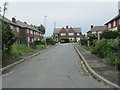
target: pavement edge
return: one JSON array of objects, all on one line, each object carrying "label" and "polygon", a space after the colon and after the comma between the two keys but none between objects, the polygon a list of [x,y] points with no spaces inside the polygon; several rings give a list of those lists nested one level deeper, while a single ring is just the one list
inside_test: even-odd
[{"label": "pavement edge", "polygon": [[81,58],[83,62],[83,64],[84,64],[86,68],[92,76],[104,83],[115,88],[119,88],[120,90],[120,86],[116,85],[118,84],[113,83],[101,76],[96,73],[90,66],[85,59],[81,53],[77,48],[75,45],[74,47],[78,54]]},{"label": "pavement edge", "polygon": [[49,50],[47,49],[54,48],[52,47],[48,48],[46,48],[46,49],[32,55],[26,57],[18,61],[7,66],[3,68],[0,68],[0,75],[2,75],[2,72],[12,67],[25,61],[33,57],[45,52]]}]

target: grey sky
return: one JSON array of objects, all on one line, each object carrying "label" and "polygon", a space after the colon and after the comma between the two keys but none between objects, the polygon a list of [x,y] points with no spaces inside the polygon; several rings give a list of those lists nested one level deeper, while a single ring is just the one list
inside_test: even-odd
[{"label": "grey sky", "polygon": [[112,18],[118,14],[118,3],[116,2],[75,2],[77,3],[73,2],[37,2],[9,2],[8,9],[6,16],[7,17],[10,19],[14,16],[17,19],[22,21],[26,21],[28,24],[32,24],[37,25],[44,24],[44,16],[48,15],[47,20],[47,36],[52,35],[53,31],[54,23],[55,20],[56,22],[56,27],[60,27],[58,28],[64,27],[67,25],[71,27],[81,27],[84,34],[90,29],[90,26],[91,24],[99,26],[99,25],[103,25]]}]

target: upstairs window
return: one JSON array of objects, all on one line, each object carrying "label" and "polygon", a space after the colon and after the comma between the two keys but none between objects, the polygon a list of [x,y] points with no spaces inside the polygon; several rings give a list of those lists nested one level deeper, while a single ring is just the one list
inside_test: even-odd
[{"label": "upstairs window", "polygon": [[10,27],[13,31],[14,30],[14,26],[10,25]]},{"label": "upstairs window", "polygon": [[77,33],[77,36],[81,35],[79,34],[81,33]]},{"label": "upstairs window", "polygon": [[69,36],[73,36],[75,34],[73,33],[69,33]]},{"label": "upstairs window", "polygon": [[116,21],[114,21],[113,24],[113,26],[116,26]]},{"label": "upstairs window", "polygon": [[61,36],[66,36],[66,33],[61,33]]},{"label": "upstairs window", "polygon": [[16,31],[19,32],[19,27],[16,27]]},{"label": "upstairs window", "polygon": [[109,23],[108,26],[108,28],[111,28],[111,23]]},{"label": "upstairs window", "polygon": [[33,33],[32,29],[30,33],[33,34]]},{"label": "upstairs window", "polygon": [[27,29],[27,33],[29,33],[29,29]]}]

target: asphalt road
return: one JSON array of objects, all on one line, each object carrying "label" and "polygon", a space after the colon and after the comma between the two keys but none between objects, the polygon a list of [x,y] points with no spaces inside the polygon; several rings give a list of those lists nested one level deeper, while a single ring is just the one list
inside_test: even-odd
[{"label": "asphalt road", "polygon": [[89,73],[84,72],[83,68],[81,66],[80,59],[75,50],[72,44],[61,44],[43,53],[28,60],[14,67],[9,74],[4,75],[2,78],[2,84],[3,88],[105,88],[108,87],[103,84],[104,83],[99,82],[88,74]]}]

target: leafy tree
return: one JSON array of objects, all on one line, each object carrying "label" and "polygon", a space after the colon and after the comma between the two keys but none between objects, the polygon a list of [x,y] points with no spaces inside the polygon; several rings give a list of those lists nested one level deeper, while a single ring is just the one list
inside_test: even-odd
[{"label": "leafy tree", "polygon": [[41,24],[40,26],[32,25],[31,26],[37,29],[43,33],[44,35],[45,33],[45,27]]},{"label": "leafy tree", "polygon": [[10,24],[8,23],[5,24],[3,21],[2,28],[2,50],[6,52],[10,52],[12,47],[12,46],[17,39],[14,33],[13,34],[11,27],[10,29]]}]

